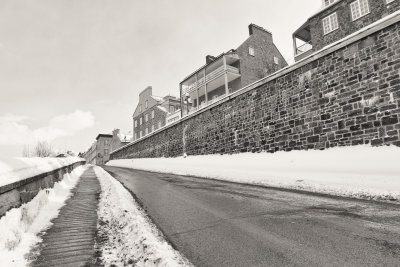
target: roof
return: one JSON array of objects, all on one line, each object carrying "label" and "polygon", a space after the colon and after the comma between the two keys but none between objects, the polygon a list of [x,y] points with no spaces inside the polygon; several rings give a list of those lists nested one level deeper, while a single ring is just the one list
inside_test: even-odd
[{"label": "roof", "polygon": [[168,112],[165,108],[161,106],[157,106],[157,108],[158,108],[162,111],[166,113],[168,113]]},{"label": "roof", "polygon": [[133,140],[133,136],[131,135],[127,135],[119,133],[118,135],[117,133],[117,135],[121,142],[131,142]]},{"label": "roof", "polygon": [[156,96],[152,95],[149,96],[158,102],[163,101],[163,97]]},{"label": "roof", "polygon": [[211,62],[207,64],[206,64],[199,68],[183,79],[181,83],[185,82],[184,81],[188,79],[196,73],[207,66],[211,64],[215,61],[219,59],[225,55],[232,54],[236,52],[236,50],[234,49],[232,49],[227,52],[221,53],[219,56],[215,57],[215,59]]},{"label": "roof", "polygon": [[114,136],[111,134],[98,134],[97,138],[96,136],[96,140],[97,140],[102,137],[107,138],[111,138]]}]

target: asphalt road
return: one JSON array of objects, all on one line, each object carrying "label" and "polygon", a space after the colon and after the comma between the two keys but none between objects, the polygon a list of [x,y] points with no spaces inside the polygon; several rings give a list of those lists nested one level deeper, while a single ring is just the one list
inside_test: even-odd
[{"label": "asphalt road", "polygon": [[159,227],[174,247],[180,251],[196,266],[400,266],[400,205],[310,195],[265,188],[169,174],[164,174],[110,167],[104,167],[107,171],[125,185],[136,197],[152,219]]}]

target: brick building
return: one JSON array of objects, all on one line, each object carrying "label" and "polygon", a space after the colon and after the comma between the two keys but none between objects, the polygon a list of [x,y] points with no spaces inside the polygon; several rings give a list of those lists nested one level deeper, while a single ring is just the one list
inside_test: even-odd
[{"label": "brick building", "polygon": [[105,164],[109,159],[111,150],[111,143],[113,136],[114,135],[108,134],[99,134],[96,138],[96,140],[84,155],[86,162],[90,164],[101,165]]},{"label": "brick building", "polygon": [[139,94],[139,102],[137,106],[133,115],[133,139],[136,140],[166,125],[166,119],[169,114],[173,113],[180,108],[180,103],[178,98],[169,95],[164,97],[153,96],[152,92],[152,88],[153,87],[149,86]]},{"label": "brick building", "polygon": [[[180,83],[180,96],[183,113],[187,113],[187,110],[194,111],[202,107],[214,102],[223,96],[236,91],[286,66],[287,63],[273,42],[272,33],[259,26],[250,23],[249,28],[249,37],[236,49],[232,49],[216,57],[210,56],[206,56],[206,64],[191,74]],[[186,101],[189,96],[189,106]]]},{"label": "brick building", "polygon": [[116,150],[125,145],[126,145],[134,140],[133,139],[132,135],[128,134],[124,134],[120,132],[120,129],[114,129],[112,133],[112,138],[110,147],[110,151],[112,151]]},{"label": "brick building", "polygon": [[400,0],[323,0],[323,8],[318,12],[312,16],[297,30],[293,33],[293,41],[295,52],[295,60],[297,61],[321,49],[326,46],[339,40],[394,12],[400,8]]}]

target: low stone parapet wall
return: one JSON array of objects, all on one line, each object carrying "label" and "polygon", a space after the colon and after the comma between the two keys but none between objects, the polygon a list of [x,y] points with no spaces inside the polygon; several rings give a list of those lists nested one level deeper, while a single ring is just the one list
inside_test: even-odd
[{"label": "low stone parapet wall", "polygon": [[85,164],[86,162],[82,160],[60,168],[20,180],[6,185],[0,186],[0,217],[4,215],[10,208],[18,207],[23,204],[28,202],[36,196],[40,190],[47,188],[52,188],[56,182],[62,181],[64,174],[70,173],[77,167]]}]

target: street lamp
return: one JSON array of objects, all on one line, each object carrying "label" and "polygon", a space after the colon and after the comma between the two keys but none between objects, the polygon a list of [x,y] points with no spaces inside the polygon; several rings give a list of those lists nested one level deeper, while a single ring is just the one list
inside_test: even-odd
[{"label": "street lamp", "polygon": [[185,95],[184,102],[186,105],[187,116],[189,113],[189,104],[191,104],[190,96],[189,93],[186,93]]}]

